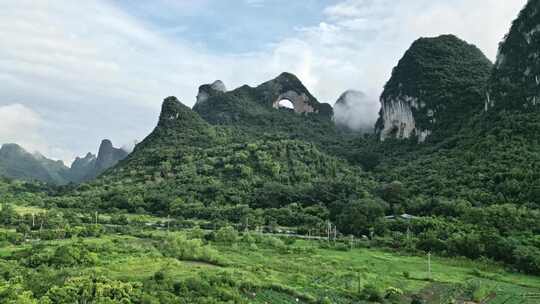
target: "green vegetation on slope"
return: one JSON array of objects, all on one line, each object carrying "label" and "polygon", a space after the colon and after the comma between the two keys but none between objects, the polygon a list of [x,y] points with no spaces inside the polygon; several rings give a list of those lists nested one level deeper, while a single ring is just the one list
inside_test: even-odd
[{"label": "green vegetation on slope", "polygon": [[498,110],[502,109],[526,111],[536,111],[539,103],[540,83],[539,75],[540,71],[540,65],[538,59],[540,55],[540,12],[538,8],[540,5],[540,1],[536,0],[530,0],[513,23],[511,29],[499,47],[499,52],[493,73],[489,83],[489,97],[490,107],[494,107]]},{"label": "green vegetation on slope", "polygon": [[68,183],[68,179],[69,169],[60,161],[54,161],[37,154],[32,154],[26,151],[21,147],[16,144],[3,144],[0,149],[0,176],[16,179],[40,181],[55,184],[64,184]]},{"label": "green vegetation on slope", "polygon": [[[445,35],[433,38],[421,38],[415,41],[407,51],[392,72],[392,76],[386,84],[380,100],[389,107],[388,103],[395,103],[399,98],[410,104],[415,125],[418,130],[430,130],[433,134],[429,135],[432,140],[439,140],[458,132],[462,123],[483,109],[486,82],[490,75],[492,64],[478,48],[452,35]],[[376,127],[380,131],[383,127],[383,117],[380,117]]]},{"label": "green vegetation on slope", "polygon": [[[388,96],[403,94],[425,98],[426,113],[415,113],[420,127],[430,115],[426,111],[434,110],[441,132],[422,146],[412,140],[379,142],[373,138],[340,133],[312,95],[290,73],[255,88],[245,86],[230,92],[216,92],[192,111],[173,97],[165,99],[157,128],[124,161],[93,182],[76,187],[50,188],[29,183],[1,181],[1,264],[0,295],[10,303],[71,303],[78,300],[94,303],[295,303],[450,303],[469,300],[488,303],[523,303],[525,295],[538,296],[539,280],[523,273],[540,275],[539,148],[539,114],[512,108],[480,112],[490,64],[477,49],[452,36],[418,40],[399,64],[408,68],[396,70],[385,91]],[[321,112],[301,115],[272,108],[272,102],[285,90],[294,89],[304,93]],[[538,25],[536,10],[525,10],[514,27]],[[534,55],[521,44],[508,43],[504,51]],[[426,255],[432,252],[431,274],[427,273]],[[503,77],[519,87],[524,79]],[[315,240],[302,242],[283,235]],[[261,231],[282,236],[261,236]],[[249,229],[258,233],[238,233]]]}]

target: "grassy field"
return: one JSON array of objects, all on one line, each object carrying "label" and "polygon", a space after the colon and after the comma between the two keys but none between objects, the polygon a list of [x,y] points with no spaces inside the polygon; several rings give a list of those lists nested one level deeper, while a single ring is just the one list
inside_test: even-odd
[{"label": "grassy field", "polygon": [[[349,297],[368,284],[378,286],[382,291],[394,286],[405,293],[396,303],[410,303],[412,295],[420,295],[430,303],[447,303],[445,297],[452,296],[458,300],[468,284],[476,284],[487,304],[503,304],[535,303],[533,298],[528,303],[523,295],[540,293],[540,278],[507,272],[499,266],[461,259],[450,259],[433,256],[431,260],[432,280],[428,279],[426,256],[410,256],[374,249],[358,248],[347,251],[321,248],[317,241],[297,240],[293,245],[277,248],[270,246],[247,244],[240,242],[231,245],[211,244],[225,263],[219,266],[212,263],[188,261],[163,256],[157,248],[156,239],[116,235],[106,235],[99,238],[86,238],[85,242],[94,246],[100,246],[99,263],[91,267],[71,269],[78,274],[103,274],[113,279],[125,281],[143,281],[153,277],[156,272],[163,271],[168,278],[181,279],[208,274],[225,273],[239,282],[247,282],[252,286],[260,286],[255,292],[247,289],[243,292],[249,303],[313,303],[311,299],[324,299],[330,303],[359,303]],[[7,258],[17,251],[29,247],[29,245],[16,246],[5,246],[0,249],[0,257]],[[75,242],[71,239],[40,242],[52,247]],[[162,236],[169,233],[161,231],[153,233]]]},{"label": "grassy field", "polygon": [[26,205],[15,205],[14,208],[17,213],[21,215],[33,214],[37,214],[42,213],[46,211],[47,210],[39,207],[38,207]]},{"label": "grassy field", "polygon": [[[243,286],[241,292],[248,303],[360,303],[354,296],[369,285],[376,286],[381,292],[395,287],[404,293],[401,297],[394,299],[395,303],[409,304],[414,296],[419,296],[429,304],[450,304],[449,299],[456,299],[460,303],[473,298],[479,303],[490,304],[509,304],[540,303],[540,278],[511,272],[501,266],[489,262],[473,261],[466,259],[431,256],[431,274],[428,273],[428,260],[426,255],[413,256],[386,250],[370,248],[355,248],[351,250],[344,246],[335,247],[324,241],[298,239],[288,245],[273,246],[266,242],[258,243],[239,241],[228,244],[210,242],[209,246],[218,252],[220,264],[166,257],[160,249],[162,239],[172,235],[183,235],[187,232],[173,232],[147,227],[132,236],[108,233],[99,237],[84,237],[83,242],[97,248],[98,261],[95,265],[87,267],[73,267],[61,270],[78,275],[102,275],[115,280],[130,282],[144,282],[149,280],[158,272],[162,272],[172,280],[183,280],[196,277],[225,274]],[[35,240],[16,245],[5,242],[0,244],[0,259],[8,260],[37,244],[52,248],[77,242],[78,238],[44,241]],[[130,220],[136,218],[145,223],[160,223],[168,219],[143,215],[130,215]],[[43,212],[42,208],[27,206],[15,206],[16,212],[22,215]],[[0,233],[14,233],[14,228],[0,228]],[[110,215],[102,214],[100,219],[110,219]],[[276,238],[263,235],[263,239]]]}]

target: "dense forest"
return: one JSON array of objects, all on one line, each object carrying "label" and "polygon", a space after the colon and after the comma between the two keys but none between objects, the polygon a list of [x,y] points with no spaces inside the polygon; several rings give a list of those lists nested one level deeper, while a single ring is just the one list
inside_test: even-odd
[{"label": "dense forest", "polygon": [[[243,86],[232,91],[216,90],[208,85],[200,87],[206,95],[191,110],[175,97],[165,98],[157,126],[127,157],[95,179],[81,184],[58,185],[13,179],[0,179],[0,303],[433,303],[481,303],[522,303],[515,295],[538,294],[540,285],[540,114],[536,100],[539,85],[537,60],[539,38],[537,0],[530,0],[500,47],[500,57],[494,65],[474,46],[451,35],[416,40],[395,68],[381,97],[381,115],[373,134],[361,134],[335,126],[330,105],[319,102],[294,75],[285,73],[256,87]],[[274,103],[284,96],[295,97],[295,109],[278,108]],[[429,261],[427,273],[423,263],[427,254]],[[408,117],[403,121],[387,121],[396,117]]]}]

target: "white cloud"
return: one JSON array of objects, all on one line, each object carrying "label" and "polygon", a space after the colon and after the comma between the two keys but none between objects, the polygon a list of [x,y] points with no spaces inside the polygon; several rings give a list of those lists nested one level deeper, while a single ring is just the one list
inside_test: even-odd
[{"label": "white cloud", "polygon": [[378,108],[379,103],[377,99],[370,98],[360,91],[348,91],[342,95],[339,100],[334,106],[334,120],[338,125],[345,126],[352,130],[366,132],[371,132],[373,131],[376,120],[372,112],[373,108]]},{"label": "white cloud", "polygon": [[59,159],[69,164],[72,159],[72,152],[66,150],[60,147],[53,146],[48,143],[46,137],[40,132],[46,124],[47,124],[37,112],[19,103],[11,103],[4,105],[0,105],[0,145],[4,143],[17,143],[26,150],[32,153],[38,151],[55,159]]},{"label": "white cloud", "polygon": [[[506,1],[494,0],[458,0],[452,1],[432,0],[347,0],[325,8],[324,14],[328,18],[317,26],[300,29],[301,37],[297,37],[303,47],[298,49],[298,54],[309,52],[311,58],[309,70],[317,81],[310,84],[317,95],[328,101],[347,89],[355,89],[363,91],[368,95],[365,102],[377,100],[393,68],[413,41],[420,37],[428,37],[451,33],[469,42],[477,45],[492,61],[496,56],[498,45],[510,27],[512,21],[527,0]],[[380,104],[369,102],[362,110],[366,115],[358,115],[359,119],[373,121],[377,115]]]},{"label": "white cloud", "polygon": [[[479,46],[490,58],[494,58],[498,42],[506,32],[525,0],[508,1],[492,0],[442,0],[346,0],[324,9],[324,19],[316,26],[306,27],[301,24],[285,39],[269,44],[265,51],[243,54],[217,53],[201,47],[199,43],[178,38],[185,29],[182,25],[173,37],[167,29],[159,29],[127,14],[113,3],[104,0],[86,1],[43,1],[19,0],[3,2],[0,12],[0,100],[21,100],[20,105],[40,113],[43,123],[35,133],[47,138],[49,146],[62,147],[69,152],[51,152],[58,154],[82,154],[96,150],[101,139],[109,138],[117,145],[142,138],[154,127],[162,98],[175,94],[186,104],[193,105],[198,85],[222,78],[229,89],[245,84],[255,85],[286,71],[294,72],[321,101],[333,103],[342,92],[350,88],[364,91],[371,100],[376,100],[396,63],[411,43],[420,36],[432,36],[445,33],[454,33]],[[202,1],[160,1],[189,7],[190,14],[201,11]],[[37,135],[28,137],[22,129],[14,129],[11,139],[40,142]],[[376,116],[379,105],[371,103],[368,112]],[[261,4],[261,0],[245,0],[252,4]]]},{"label": "white cloud", "polygon": [[2,106],[0,106],[0,142],[4,143],[19,142],[17,141],[32,142],[40,138],[38,138],[37,132],[43,123],[39,115],[35,112],[21,104],[15,103]]}]

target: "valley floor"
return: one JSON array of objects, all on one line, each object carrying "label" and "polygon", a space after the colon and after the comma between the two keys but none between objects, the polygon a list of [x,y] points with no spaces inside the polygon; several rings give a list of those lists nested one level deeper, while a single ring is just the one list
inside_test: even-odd
[{"label": "valley floor", "polygon": [[[26,284],[31,284],[33,275],[40,277],[45,270],[52,279],[61,276],[60,284],[69,284],[70,278],[103,277],[113,281],[133,283],[134,288],[143,290],[159,300],[159,292],[169,292],[181,298],[186,295],[186,303],[191,303],[189,296],[201,303],[362,303],[382,301],[386,303],[465,303],[476,299],[474,303],[499,304],[539,303],[540,278],[509,272],[496,265],[462,259],[452,259],[433,256],[431,260],[431,279],[429,279],[427,256],[411,256],[384,250],[369,248],[350,248],[345,244],[322,241],[298,240],[251,234],[229,236],[218,231],[210,241],[199,229],[171,232],[146,228],[127,234],[105,232],[97,237],[74,238],[48,241],[31,241],[16,245],[0,244],[0,266],[22,267]],[[83,262],[70,265],[57,260],[59,248],[73,248],[83,248],[93,256],[91,263]],[[35,296],[47,295],[55,280],[41,283],[39,287],[28,285],[22,289],[33,290]],[[0,278],[0,294],[13,283],[7,277],[3,284]],[[209,297],[209,301],[198,301],[203,297]],[[0,233],[7,233],[10,229],[3,229]],[[140,303],[163,303],[163,299],[156,302]],[[415,298],[423,300],[414,302]]]}]

